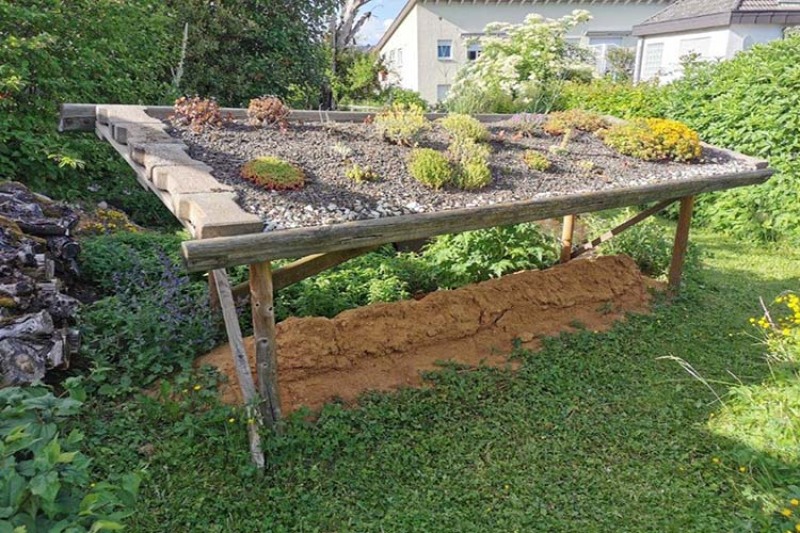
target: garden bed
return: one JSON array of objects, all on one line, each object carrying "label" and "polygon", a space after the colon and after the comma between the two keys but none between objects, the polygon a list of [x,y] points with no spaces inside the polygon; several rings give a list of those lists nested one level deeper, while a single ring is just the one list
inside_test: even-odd
[{"label": "garden bed", "polygon": [[[648,185],[747,172],[757,169],[756,161],[705,144],[699,161],[691,163],[667,162],[649,162],[622,155],[607,146],[595,135],[578,132],[564,147],[563,153],[552,153],[562,138],[541,133],[531,136],[518,136],[508,120],[489,124],[491,154],[489,158],[492,180],[484,189],[467,191],[448,186],[440,190],[434,190],[415,180],[406,169],[412,148],[386,142],[374,125],[365,123],[319,122],[292,123],[285,131],[275,127],[257,128],[242,120],[229,121],[224,127],[195,131],[170,124],[169,133],[187,145],[191,158],[209,164],[216,180],[235,189],[243,210],[261,217],[267,230],[320,225],[463,208],[470,208],[582,193],[628,189]],[[305,187],[299,190],[268,191],[240,177],[242,165],[249,160],[266,155],[275,156],[300,167],[306,176]],[[435,124],[419,141],[419,146],[445,152],[448,145],[448,134]],[[521,159],[527,149],[546,154],[553,166],[544,172],[529,169]],[[347,177],[346,172],[353,164],[371,168],[379,180],[359,183]],[[342,150],[350,152],[346,157],[341,155]]]}]

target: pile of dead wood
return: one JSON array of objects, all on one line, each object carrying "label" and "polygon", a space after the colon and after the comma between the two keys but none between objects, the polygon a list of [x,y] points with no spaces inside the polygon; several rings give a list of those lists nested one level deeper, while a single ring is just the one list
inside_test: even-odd
[{"label": "pile of dead wood", "polygon": [[67,367],[70,356],[78,351],[80,339],[78,330],[72,327],[79,302],[61,291],[77,276],[78,243],[69,235],[79,220],[79,214],[66,206],[34,193],[21,184],[13,182],[0,182],[0,387],[30,383],[42,379],[48,369]]}]

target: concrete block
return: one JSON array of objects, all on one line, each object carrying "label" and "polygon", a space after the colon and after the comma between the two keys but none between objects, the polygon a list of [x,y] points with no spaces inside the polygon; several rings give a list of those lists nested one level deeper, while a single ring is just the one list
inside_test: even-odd
[{"label": "concrete block", "polygon": [[117,122],[150,123],[162,123],[159,119],[153,117],[147,114],[145,106],[122,105],[98,105],[96,113],[97,121],[105,125]]},{"label": "concrete block", "polygon": [[113,139],[122,144],[149,144],[153,143],[168,144],[181,144],[182,141],[169,135],[166,131],[166,126],[162,123],[141,123],[115,122],[110,125]]},{"label": "concrete block", "polygon": [[147,178],[153,180],[153,169],[159,167],[177,166],[196,167],[209,171],[212,169],[203,163],[192,159],[186,152],[187,147],[182,144],[160,144],[146,144],[134,146],[130,153],[131,159],[145,168]]},{"label": "concrete block", "polygon": [[197,167],[179,166],[153,167],[152,182],[158,189],[167,191],[173,195],[215,192],[234,192],[234,187],[218,182],[207,170]]},{"label": "concrete block", "polygon": [[249,233],[260,233],[263,228],[263,223],[258,216],[246,212],[235,202],[236,194],[232,192],[219,192],[215,193],[196,193],[179,195],[178,202],[177,216],[182,219],[188,221],[194,229],[194,235],[197,239],[237,235]]}]

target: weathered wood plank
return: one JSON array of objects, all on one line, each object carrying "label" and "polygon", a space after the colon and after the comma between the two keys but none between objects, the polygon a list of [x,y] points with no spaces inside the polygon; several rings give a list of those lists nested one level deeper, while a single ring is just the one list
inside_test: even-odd
[{"label": "weathered wood plank", "polygon": [[561,251],[560,260],[561,263],[567,263],[572,257],[572,250],[576,215],[571,214],[564,216],[562,224]]},{"label": "weathered wood plank", "polygon": [[573,259],[593,249],[599,245],[609,240],[620,233],[668,207],[679,199],[670,199],[661,202],[639,213],[598,237],[577,247],[572,254]]},{"label": "weathered wood plank", "polygon": [[265,464],[259,429],[264,423],[259,409],[261,402],[257,394],[249,363],[227,274],[223,268],[213,272],[213,277],[219,297],[227,334],[236,372],[246,409],[251,458],[258,468],[263,468]]},{"label": "weathered wood plank", "polygon": [[[368,246],[370,247],[359,248],[324,254],[317,254],[305,257],[279,268],[272,272],[273,290],[277,291],[354,258],[375,250],[379,246]],[[234,298],[238,299],[248,296],[250,291],[250,282],[244,282],[233,287]]]},{"label": "weathered wood plank", "polygon": [[249,269],[252,315],[256,353],[256,363],[259,395],[264,403],[261,412],[268,425],[273,426],[281,420],[281,403],[278,390],[277,373],[276,338],[271,263],[267,262],[250,264]]},{"label": "weathered wood plank", "polygon": [[184,242],[182,246],[184,258],[189,271],[200,271],[290,257],[297,257],[424,238],[437,235],[558,217],[577,212],[583,213],[646,203],[676,197],[691,196],[702,193],[761,183],[774,173],[770,168],[734,174],[661,183],[619,190],[612,190],[537,199],[521,202],[413,215],[407,215],[330,225]]},{"label": "weathered wood plank", "polygon": [[675,295],[678,291],[680,287],[683,267],[687,249],[694,202],[694,196],[687,196],[680,199],[680,207],[671,261],[668,278],[668,291],[670,295]]}]

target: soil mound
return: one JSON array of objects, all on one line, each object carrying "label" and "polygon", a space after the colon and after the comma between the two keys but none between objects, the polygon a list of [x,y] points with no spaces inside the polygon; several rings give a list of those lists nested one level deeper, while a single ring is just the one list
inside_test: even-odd
[{"label": "soil mound", "polygon": [[[333,399],[351,401],[367,390],[388,390],[421,384],[420,371],[435,369],[438,361],[451,361],[463,364],[499,366],[506,364],[514,339],[520,339],[525,347],[537,348],[541,338],[573,329],[578,323],[593,331],[605,330],[628,312],[647,312],[649,300],[647,282],[631,259],[623,255],[571,262],[545,271],[526,271],[454,290],[431,293],[422,299],[368,306],[344,312],[333,318],[290,318],[277,325],[279,383],[286,413],[303,405],[316,408]],[[226,344],[198,359],[196,365],[212,364],[230,378],[221,388],[223,402],[242,402],[229,348]],[[252,337],[245,339],[246,349],[254,366],[254,344]]]}]

